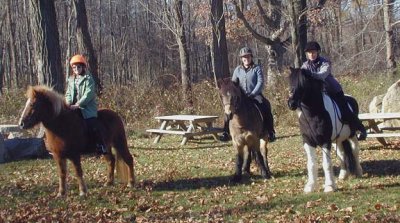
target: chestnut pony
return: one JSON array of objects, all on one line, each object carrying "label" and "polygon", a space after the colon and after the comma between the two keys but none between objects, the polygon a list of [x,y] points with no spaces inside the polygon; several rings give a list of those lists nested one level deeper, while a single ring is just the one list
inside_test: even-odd
[{"label": "chestnut pony", "polygon": [[[30,86],[27,91],[27,101],[19,122],[20,126],[25,129],[29,129],[42,122],[45,129],[45,142],[47,150],[51,153],[58,166],[59,182],[58,197],[66,195],[67,158],[72,162],[78,181],[80,196],[85,196],[87,192],[87,188],[83,179],[83,173],[81,165],[81,155],[95,152],[95,145],[92,139],[88,138],[87,127],[78,109],[74,111],[68,108],[63,96],[48,87],[39,85],[41,86]],[[128,187],[132,187],[134,183],[134,175],[133,158],[128,149],[125,131],[123,123],[121,119],[116,112],[106,109],[102,109],[98,111],[98,119],[101,124],[104,138],[108,153],[105,157],[108,165],[108,177],[106,185],[112,185],[114,182],[114,172],[115,166],[117,163],[117,176],[125,183],[127,182]],[[115,158],[111,151],[112,145],[115,150]]]},{"label": "chestnut pony", "polygon": [[242,169],[246,172],[250,173],[251,154],[255,154],[256,161],[260,169],[262,177],[266,179],[272,178],[268,163],[267,154],[268,153],[267,149],[268,137],[263,131],[263,122],[260,111],[253,100],[247,96],[245,94],[238,84],[227,79],[223,79],[219,81],[219,90],[224,106],[224,113],[232,118],[229,123],[229,128],[232,140],[233,146],[237,151],[236,162],[236,167],[234,176],[232,177],[232,181],[237,182],[241,180],[242,174]]}]

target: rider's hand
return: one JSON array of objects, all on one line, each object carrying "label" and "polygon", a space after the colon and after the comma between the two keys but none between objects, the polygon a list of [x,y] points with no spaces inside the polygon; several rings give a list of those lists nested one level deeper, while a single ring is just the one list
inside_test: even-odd
[{"label": "rider's hand", "polygon": [[78,106],[80,105],[75,104],[73,105],[68,106],[71,107],[69,108],[73,110],[81,108]]}]

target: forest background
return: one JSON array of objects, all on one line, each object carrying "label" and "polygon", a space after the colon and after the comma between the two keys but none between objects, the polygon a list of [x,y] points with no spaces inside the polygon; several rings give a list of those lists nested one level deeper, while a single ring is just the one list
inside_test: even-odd
[{"label": "forest background", "polygon": [[[121,112],[128,126],[140,119],[149,120],[152,116],[169,113],[201,113],[214,114],[221,111],[219,102],[209,102],[217,98],[216,81],[221,78],[230,77],[233,70],[239,63],[238,52],[241,47],[248,46],[253,49],[256,62],[262,65],[267,79],[266,94],[273,104],[275,115],[280,116],[284,108],[286,96],[285,71],[288,66],[299,67],[304,59],[303,47],[307,41],[314,40],[322,44],[322,54],[328,56],[333,63],[334,73],[338,78],[350,75],[366,79],[370,74],[396,78],[399,35],[399,5],[393,0],[356,0],[352,1],[318,0],[267,1],[263,0],[201,0],[197,1],[159,0],[114,1],[110,0],[58,0],[54,1],[34,0],[6,1],[0,7],[0,93],[21,95],[27,85],[46,84],[63,93],[66,76],[71,72],[68,63],[70,57],[77,53],[84,54],[89,62],[90,69],[103,88],[100,101],[101,105]],[[13,119],[15,112],[11,108],[3,114]],[[201,105],[207,100],[214,109],[208,110]],[[367,102],[361,98],[361,108],[365,110]],[[212,96],[204,95],[197,90],[209,92]]]}]

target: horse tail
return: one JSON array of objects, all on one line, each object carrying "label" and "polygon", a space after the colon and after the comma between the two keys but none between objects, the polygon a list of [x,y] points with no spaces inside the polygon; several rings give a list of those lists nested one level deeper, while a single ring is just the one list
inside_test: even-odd
[{"label": "horse tail", "polygon": [[352,151],[352,148],[349,140],[346,140],[342,142],[343,147],[344,151],[344,162],[346,169],[348,169],[351,174],[355,175],[356,173],[356,160]]},{"label": "horse tail", "polygon": [[100,115],[104,118],[104,122],[108,122],[108,130],[111,137],[110,142],[112,145],[115,152],[116,168],[116,176],[120,181],[124,183],[128,182],[129,185],[133,186],[134,180],[134,163],[132,155],[129,151],[125,130],[123,122],[119,115],[116,112],[106,109],[99,111],[99,117]]},{"label": "horse tail", "polygon": [[[115,138],[113,144],[114,144],[116,163],[116,175],[118,179],[124,183],[126,183],[130,181],[131,180],[135,180],[130,177],[134,178],[133,174],[133,158],[129,151],[128,145],[127,142],[125,130],[124,130],[122,121],[121,119],[120,124],[123,126],[119,129],[118,133]],[[132,176],[130,176],[130,172],[129,169],[132,168]]]}]

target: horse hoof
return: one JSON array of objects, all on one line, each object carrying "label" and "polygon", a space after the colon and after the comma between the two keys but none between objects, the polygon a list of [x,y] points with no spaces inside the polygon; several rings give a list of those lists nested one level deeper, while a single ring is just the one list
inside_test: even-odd
[{"label": "horse hoof", "polygon": [[348,173],[345,171],[340,171],[338,178],[340,180],[346,180],[348,177]]},{"label": "horse hoof", "polygon": [[242,177],[240,176],[242,175],[235,175],[231,178],[231,182],[235,183],[240,182]]},{"label": "horse hoof", "polygon": [[110,181],[111,182],[106,182],[104,185],[105,187],[112,186],[114,183]]},{"label": "horse hoof", "polygon": [[336,191],[336,187],[332,185],[328,185],[330,186],[325,186],[324,191],[326,193],[328,193]]},{"label": "horse hoof", "polygon": [[81,197],[86,197],[86,192],[80,192],[79,195]]},{"label": "horse hoof", "polygon": [[306,193],[310,193],[313,192],[315,189],[315,185],[313,185],[307,184],[304,188],[304,193],[308,194]]},{"label": "horse hoof", "polygon": [[65,196],[65,194],[61,193],[57,193],[56,198],[64,198]]},{"label": "horse hoof", "polygon": [[127,188],[133,188],[134,187],[134,183],[133,182],[129,182],[127,185]]}]

